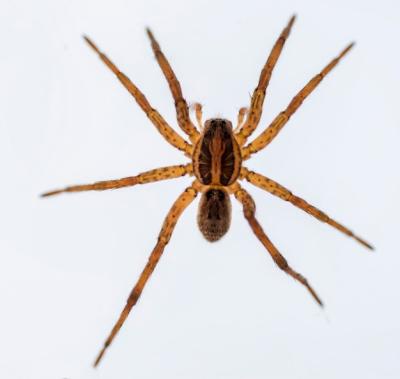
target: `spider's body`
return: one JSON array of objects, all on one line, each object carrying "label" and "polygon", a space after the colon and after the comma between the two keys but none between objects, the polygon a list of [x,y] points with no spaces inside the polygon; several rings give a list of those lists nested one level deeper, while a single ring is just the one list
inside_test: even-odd
[{"label": "spider's body", "polygon": [[240,173],[241,163],[241,155],[240,148],[234,136],[231,122],[224,119],[211,119],[205,122],[205,126],[194,149],[192,161],[194,174],[200,183],[205,186],[205,192],[203,192],[199,205],[198,216],[198,222],[199,228],[203,235],[208,241],[213,242],[218,240],[228,231],[231,220],[231,204],[229,196],[225,188],[236,181]]},{"label": "spider's body", "polygon": [[244,161],[267,146],[277,135],[306,98],[349,50],[354,44],[348,46],[304,86],[286,107],[256,139],[246,145],[247,140],[255,130],[260,120],[267,87],[273,70],[292,27],[295,18],[293,16],[276,41],[261,73],[258,84],[253,93],[249,109],[240,108],[237,125],[234,130],[230,121],[218,118],[211,119],[202,124],[202,110],[199,104],[194,105],[199,129],[192,122],[189,116],[189,109],[176,76],[151,32],[147,30],[155,56],[167,80],[174,99],[178,124],[188,137],[190,143],[179,135],[150,104],[146,98],[131,80],[118,69],[110,59],[98,49],[94,43],[85,36],[86,41],[130,93],[167,142],[191,158],[191,163],[164,167],[144,172],[138,175],[124,178],[68,187],[43,194],[49,196],[65,192],[75,192],[93,190],[105,190],[131,186],[176,178],[186,175],[196,176],[194,182],[180,195],[171,208],[163,224],[156,244],[135,286],[129,296],[126,304],[97,358],[94,365],[99,363],[107,348],[111,343],[139,298],[145,285],[155,268],[171,236],[179,217],[188,205],[201,193],[198,216],[198,225],[204,237],[209,241],[215,241],[221,238],[229,229],[231,218],[231,207],[230,196],[232,195],[241,203],[245,217],[254,233],[267,250],[278,267],[306,287],[315,300],[322,306],[321,300],[303,276],[291,268],[286,260],[270,240],[255,217],[255,204],[251,196],[238,182],[244,180],[292,204],[316,218],[354,239],[371,250],[371,245],[356,235],[350,230],[270,178],[251,171],[242,165]]}]

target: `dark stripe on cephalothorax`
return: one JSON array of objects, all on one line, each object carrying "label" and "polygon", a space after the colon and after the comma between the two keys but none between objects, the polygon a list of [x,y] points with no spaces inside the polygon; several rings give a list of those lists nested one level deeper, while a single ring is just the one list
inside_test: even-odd
[{"label": "dark stripe on cephalothorax", "polygon": [[211,164],[212,160],[211,153],[209,147],[209,142],[210,138],[208,136],[206,140],[204,137],[201,143],[198,160],[198,163],[199,171],[203,184],[207,184],[207,185],[211,183]]},{"label": "dark stripe on cephalothorax", "polygon": [[225,146],[226,146],[221,158],[221,170],[220,183],[223,185],[228,185],[233,175],[235,158],[233,150],[232,136],[229,137],[231,138],[225,140]]}]

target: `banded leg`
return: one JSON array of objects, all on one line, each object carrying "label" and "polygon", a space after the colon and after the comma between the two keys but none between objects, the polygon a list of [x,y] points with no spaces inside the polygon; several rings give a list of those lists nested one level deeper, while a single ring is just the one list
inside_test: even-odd
[{"label": "banded leg", "polygon": [[151,42],[152,49],[155,55],[157,61],[168,83],[171,92],[174,99],[178,124],[183,131],[188,135],[192,143],[196,142],[199,136],[199,134],[189,117],[189,111],[187,103],[183,96],[180,84],[176,77],[176,76],[150,29],[145,29]]},{"label": "banded leg", "polygon": [[106,65],[117,77],[122,84],[130,93],[149,119],[153,123],[160,133],[171,145],[185,153],[190,157],[192,152],[192,146],[186,142],[183,138],[172,129],[165,120],[158,112],[157,110],[153,109],[148,101],[141,91],[130,80],[125,74],[120,71],[108,57],[97,48],[97,47],[88,37],[84,36],[85,40],[93,50],[97,53],[99,57]]},{"label": "banded leg", "polygon": [[94,363],[95,368],[99,364],[106,350],[113,340],[117,333],[118,333],[133,307],[137,302],[148,280],[155,268],[164,250],[170,239],[175,226],[181,214],[197,195],[197,190],[193,187],[188,187],[177,199],[170,210],[164,222],[158,238],[158,241],[151,254],[146,265],[139,278],[136,284],[132,290],[122,311],[116,323],[111,331]]},{"label": "banded leg", "polygon": [[277,249],[268,237],[255,217],[255,205],[254,201],[248,192],[241,188],[235,194],[236,199],[242,204],[244,215],[248,222],[254,233],[270,254],[273,259],[280,269],[284,271],[306,287],[310,293],[320,306],[324,305],[314,290],[309,284],[306,278],[292,269],[289,265],[287,261]]},{"label": "banded leg", "polygon": [[252,96],[250,108],[245,123],[238,132],[236,136],[240,146],[244,145],[247,139],[255,130],[261,118],[266,91],[274,68],[280,55],[284,45],[290,33],[290,31],[295,20],[295,16],[293,15],[275,43],[265,64],[260,75],[259,82]]},{"label": "banded leg", "polygon": [[276,136],[308,96],[318,85],[323,79],[339,62],[350,50],[355,44],[351,43],[318,74],[311,79],[298,93],[291,101],[285,110],[279,114],[263,132],[252,142],[242,149],[242,159],[248,159],[252,154],[256,153],[266,147]]},{"label": "banded leg", "polygon": [[346,227],[331,218],[323,212],[299,197],[295,196],[292,192],[278,183],[260,174],[251,171],[246,168],[242,168],[241,173],[241,178],[245,179],[252,184],[284,200],[289,202],[319,220],[331,226],[362,244],[366,248],[373,250],[373,247],[363,239],[359,237]]},{"label": "banded leg", "polygon": [[185,165],[177,165],[154,169],[134,176],[113,180],[94,182],[96,183],[71,186],[41,194],[42,197],[46,197],[68,192],[78,192],[94,190],[99,191],[133,186],[137,184],[143,184],[176,178],[192,173],[192,164]]}]

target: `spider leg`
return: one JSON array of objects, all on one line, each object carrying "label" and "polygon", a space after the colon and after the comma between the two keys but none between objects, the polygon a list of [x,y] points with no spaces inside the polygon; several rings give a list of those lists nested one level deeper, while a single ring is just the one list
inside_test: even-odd
[{"label": "spider leg", "polygon": [[234,128],[234,132],[235,134],[239,130],[243,123],[244,117],[248,114],[249,110],[247,107],[243,107],[239,109],[237,120],[237,125],[235,129]]},{"label": "spider leg", "polygon": [[164,250],[170,239],[175,226],[180,216],[185,209],[193,200],[197,194],[197,190],[192,186],[186,189],[178,198],[174,203],[165,219],[159,235],[157,243],[152,252],[145,267],[142,272],[136,284],[132,290],[122,311],[116,323],[111,331],[94,363],[95,368],[98,365],[108,347],[112,342],[114,338],[119,331],[129,314],[134,305],[136,304],[148,280],[155,268]]},{"label": "spider leg", "polygon": [[176,76],[153,34],[148,27],[146,31],[151,42],[152,49],[155,55],[157,61],[166,79],[175,102],[177,120],[180,127],[189,137],[192,143],[196,142],[199,136],[199,134],[189,117],[189,112],[187,103],[183,96],[180,84],[176,77]]},{"label": "spider leg", "polygon": [[351,230],[332,219],[325,213],[295,195],[289,190],[278,183],[260,174],[251,171],[243,167],[241,170],[241,178],[246,180],[252,184],[284,200],[289,202],[304,211],[321,221],[328,224],[343,233],[357,241],[367,248],[373,250],[373,247],[363,239],[354,234]]},{"label": "spider leg", "polygon": [[83,36],[85,40],[93,50],[97,53],[99,57],[106,65],[117,77],[122,84],[129,92],[150,120],[155,126],[163,137],[174,147],[184,152],[187,156],[191,156],[192,150],[192,146],[188,143],[178,134],[172,129],[158,111],[153,108],[152,107],[144,95],[128,77],[118,69],[110,59],[103,53],[97,47],[87,36]]},{"label": "spider leg", "polygon": [[194,103],[192,106],[195,112],[196,119],[199,126],[200,131],[202,131],[204,127],[203,125],[202,118],[203,115],[202,110],[202,105],[199,103]]},{"label": "spider leg", "polygon": [[318,85],[323,79],[339,62],[350,50],[354,45],[354,43],[350,43],[336,58],[334,58],[330,63],[324,67],[322,71],[311,79],[297,94],[291,101],[285,110],[279,114],[275,118],[265,130],[252,142],[242,149],[242,159],[248,159],[252,154],[256,153],[266,147],[276,136],[291,117],[301,105],[308,96]]},{"label": "spider leg", "polygon": [[320,306],[324,305],[314,290],[309,284],[306,278],[305,278],[300,274],[292,269],[289,265],[287,261],[277,249],[265,233],[263,229],[255,217],[255,202],[247,191],[241,188],[234,193],[236,199],[242,204],[244,215],[248,222],[254,233],[270,254],[273,259],[280,269],[284,271],[306,287],[310,293]]},{"label": "spider leg", "polygon": [[250,107],[245,124],[241,128],[237,133],[236,136],[240,146],[244,145],[247,139],[255,130],[260,120],[262,114],[262,110],[267,88],[274,68],[280,55],[284,45],[290,33],[291,28],[295,20],[295,16],[292,16],[287,25],[283,30],[274,45],[264,66],[260,75],[259,82],[253,93]]},{"label": "spider leg", "polygon": [[71,186],[60,189],[47,192],[41,195],[42,197],[46,197],[68,192],[78,192],[94,190],[101,191],[110,189],[114,189],[133,186],[137,184],[143,184],[176,178],[192,173],[192,164],[187,164],[185,165],[177,165],[154,169],[134,176],[113,180],[103,181],[87,184]]}]

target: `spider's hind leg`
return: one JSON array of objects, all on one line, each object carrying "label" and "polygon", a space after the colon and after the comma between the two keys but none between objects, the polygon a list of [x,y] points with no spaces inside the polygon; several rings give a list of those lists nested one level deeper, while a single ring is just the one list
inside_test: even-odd
[{"label": "spider's hind leg", "polygon": [[94,363],[95,368],[99,364],[105,352],[123,325],[131,310],[137,302],[147,282],[154,270],[160,259],[165,247],[168,243],[170,239],[176,224],[180,216],[187,207],[194,199],[197,195],[196,182],[194,182],[192,186],[187,188],[178,198],[174,203],[164,221],[163,225],[159,234],[157,243],[152,252],[145,267],[142,272],[137,282],[132,290],[122,311],[117,321],[111,331]]},{"label": "spider's hind leg", "polygon": [[273,259],[280,269],[284,271],[306,287],[307,289],[320,306],[324,305],[314,290],[308,283],[307,279],[290,267],[287,261],[270,240],[255,217],[255,202],[247,191],[238,186],[238,190],[234,194],[237,200],[242,204],[244,215],[248,222],[254,233],[270,254]]}]

